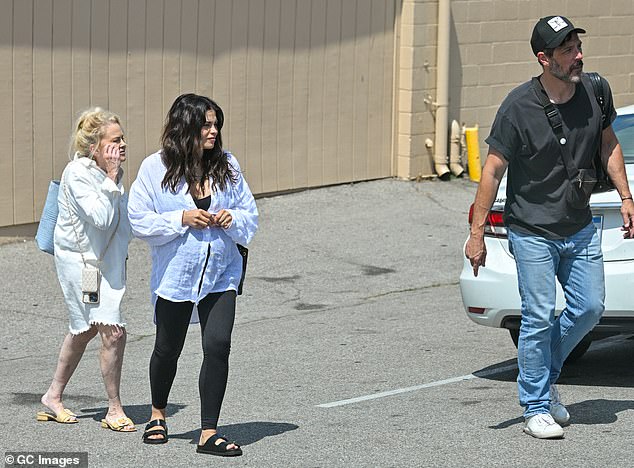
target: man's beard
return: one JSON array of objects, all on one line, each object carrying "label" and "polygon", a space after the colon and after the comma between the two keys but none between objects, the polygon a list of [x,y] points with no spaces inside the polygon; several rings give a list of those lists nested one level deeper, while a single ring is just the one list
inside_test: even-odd
[{"label": "man's beard", "polygon": [[571,66],[567,72],[563,70],[563,69],[554,58],[551,61],[551,67],[550,71],[552,75],[561,80],[565,82],[575,83],[579,83],[581,80],[581,73],[583,69],[583,61],[580,60]]}]

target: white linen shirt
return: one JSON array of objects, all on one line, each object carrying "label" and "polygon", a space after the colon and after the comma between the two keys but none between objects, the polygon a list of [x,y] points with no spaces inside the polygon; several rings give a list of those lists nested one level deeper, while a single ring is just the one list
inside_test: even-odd
[{"label": "white linen shirt", "polygon": [[[129,243],[132,237],[126,207],[127,198],[122,184],[113,182],[92,158],[76,156],[63,171],[58,197],[59,214],[54,233],[54,252],[56,268],[70,317],[69,329],[73,335],[86,331],[94,324],[101,324],[125,326],[120,309],[126,285],[125,270]],[[100,300],[98,304],[86,304],[82,303],[81,272],[84,266],[82,256],[88,265],[97,266],[99,257],[104,255],[99,267],[102,274],[100,288]]]},{"label": "white linen shirt", "polygon": [[[212,191],[209,212],[214,214],[223,209],[229,211],[233,219],[230,227],[226,229],[216,226],[197,229],[182,224],[183,211],[198,209],[186,183],[181,179],[174,192],[161,186],[166,170],[160,151],[148,156],[141,164],[136,179],[131,186],[128,204],[128,217],[135,236],[146,241],[151,246],[152,268],[150,284],[153,306],[158,296],[173,302],[189,301],[196,304],[210,293],[237,290],[242,275],[242,258],[235,244],[248,245],[258,228],[258,214],[254,198],[241,172],[236,158],[226,151],[229,163],[237,174],[237,183],[230,183],[224,191]],[[192,316],[192,322],[197,322],[197,316]]]}]

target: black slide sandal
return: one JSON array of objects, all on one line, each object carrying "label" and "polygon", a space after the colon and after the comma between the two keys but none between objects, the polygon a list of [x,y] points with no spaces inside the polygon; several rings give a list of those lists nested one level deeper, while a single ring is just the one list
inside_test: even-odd
[{"label": "black slide sandal", "polygon": [[[167,443],[168,439],[168,433],[166,421],[162,419],[157,419],[152,421],[151,421],[146,425],[145,430],[142,437],[143,443],[150,444],[162,444]],[[154,435],[159,435],[163,438],[149,438]],[[151,429],[158,426],[159,426],[159,429]]]},{"label": "black slide sandal", "polygon": [[[242,456],[242,449],[234,442],[228,442],[228,439],[224,436],[218,434],[214,434],[202,445],[197,445],[196,453],[201,453],[214,455],[227,457],[238,456]],[[230,449],[226,448],[231,444],[235,444],[238,448]],[[219,444],[215,444],[218,439],[222,440]]]}]

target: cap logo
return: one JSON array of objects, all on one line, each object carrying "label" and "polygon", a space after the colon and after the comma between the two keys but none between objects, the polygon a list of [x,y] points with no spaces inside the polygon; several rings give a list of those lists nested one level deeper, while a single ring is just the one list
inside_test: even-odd
[{"label": "cap logo", "polygon": [[547,22],[554,31],[554,32],[558,32],[568,26],[568,24],[559,16],[557,16],[552,18]]}]

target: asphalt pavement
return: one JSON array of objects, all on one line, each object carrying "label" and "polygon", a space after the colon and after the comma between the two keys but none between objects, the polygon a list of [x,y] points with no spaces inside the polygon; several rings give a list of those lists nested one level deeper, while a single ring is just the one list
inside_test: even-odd
[{"label": "asphalt pavement", "polygon": [[[335,467],[485,467],[542,466],[593,467],[630,466],[634,424],[634,342],[628,337],[616,337],[594,343],[584,358],[564,369],[559,390],[573,417],[564,440],[540,441],[522,434],[521,409],[517,402],[515,350],[507,331],[471,324],[463,311],[458,284],[469,207],[477,186],[464,178],[448,182],[383,180],[323,188],[259,199],[260,229],[251,245],[244,295],[239,298],[232,348],[229,382],[219,430],[242,445],[245,455],[232,460],[194,453],[199,433],[198,372],[202,358],[198,325],[190,329],[168,405],[169,443],[157,447],[141,444],[141,433],[123,434],[99,428],[107,406],[98,360],[99,340],[92,341],[65,393],[65,404],[79,415],[80,424],[68,425],[35,421],[41,395],[47,389],[67,326],[66,312],[51,256],[38,251],[32,238],[0,245],[0,374],[0,447],[7,452],[87,452],[89,467],[168,466]],[[135,239],[130,245],[127,293],[124,304],[129,336],[122,377],[122,401],[141,431],[150,414],[148,367],[154,337],[149,292],[150,259],[147,245]]]}]

